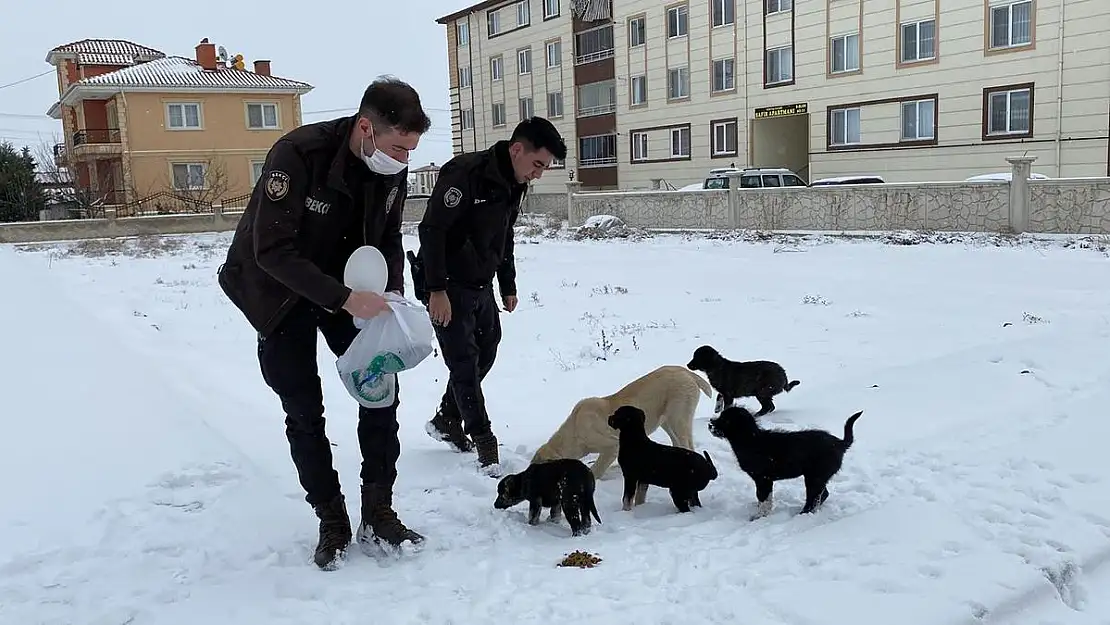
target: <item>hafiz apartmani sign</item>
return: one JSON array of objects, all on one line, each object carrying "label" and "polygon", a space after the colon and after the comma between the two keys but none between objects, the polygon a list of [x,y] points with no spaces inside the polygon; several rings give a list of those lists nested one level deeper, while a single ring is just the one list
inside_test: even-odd
[{"label": "hafiz apartmani sign", "polygon": [[780,117],[785,116],[802,115],[808,113],[808,107],[807,103],[800,103],[796,104],[757,108],[754,111],[754,119]]}]

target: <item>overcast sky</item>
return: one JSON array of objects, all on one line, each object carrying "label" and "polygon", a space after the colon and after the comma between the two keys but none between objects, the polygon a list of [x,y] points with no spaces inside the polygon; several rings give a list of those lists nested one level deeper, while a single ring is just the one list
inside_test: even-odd
[{"label": "overcast sky", "polygon": [[451,157],[451,141],[445,28],[433,20],[475,3],[467,0],[312,0],[297,2],[211,2],[158,4],[140,0],[56,0],[45,3],[32,0],[6,0],[0,25],[0,139],[35,149],[61,138],[61,123],[44,115],[59,96],[52,68],[44,59],[51,48],[85,38],[125,39],[160,50],[168,55],[194,57],[194,46],[203,38],[227,48],[229,55],[243,54],[248,70],[255,59],[271,59],[273,75],[309,82],[316,88],[302,99],[305,124],[344,115],[356,109],[363,90],[374,77],[388,73],[407,81],[419,91],[434,123],[412,158],[413,166],[444,162]]}]

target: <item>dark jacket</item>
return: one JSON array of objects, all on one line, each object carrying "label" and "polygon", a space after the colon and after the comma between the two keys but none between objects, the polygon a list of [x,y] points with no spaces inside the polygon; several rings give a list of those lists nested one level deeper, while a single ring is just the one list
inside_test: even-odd
[{"label": "dark jacket", "polygon": [[527,185],[516,182],[508,152],[509,141],[501,141],[485,151],[462,154],[451,159],[441,168],[418,230],[423,279],[423,290],[429,293],[446,289],[448,283],[477,288],[489,287],[496,275],[501,295],[517,295],[513,229],[519,215],[521,203],[527,191]]},{"label": "dark jacket", "polygon": [[349,150],[348,143],[355,116],[301,126],[284,135],[271,148],[247,206],[237,226],[224,263],[219,270],[219,284],[227,296],[262,336],[270,334],[294,304],[304,298],[333,313],[341,309],[351,290],[341,282],[346,260],[360,245],[375,245],[386,259],[389,270],[387,290],[403,292],[404,255],[400,227],[407,190],[407,169],[391,177],[374,174]]}]

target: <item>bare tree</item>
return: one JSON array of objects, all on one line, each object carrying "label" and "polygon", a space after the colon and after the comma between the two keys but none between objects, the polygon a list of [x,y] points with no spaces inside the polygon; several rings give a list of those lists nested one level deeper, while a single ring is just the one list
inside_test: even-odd
[{"label": "bare tree", "polygon": [[77,174],[77,164],[66,149],[66,144],[55,137],[53,142],[40,145],[35,156],[41,181],[50,204],[56,204],[65,206],[69,215],[84,218],[102,216],[104,205],[123,201],[123,198],[112,198],[119,189],[92,189],[92,184],[82,185]]},{"label": "bare tree", "polygon": [[211,154],[197,159],[197,164],[203,164],[204,172],[190,171],[187,166],[168,168],[159,189],[147,200],[154,205],[141,207],[142,213],[184,213],[207,212],[212,211],[212,206],[223,198],[232,185],[225,161],[219,154]]}]

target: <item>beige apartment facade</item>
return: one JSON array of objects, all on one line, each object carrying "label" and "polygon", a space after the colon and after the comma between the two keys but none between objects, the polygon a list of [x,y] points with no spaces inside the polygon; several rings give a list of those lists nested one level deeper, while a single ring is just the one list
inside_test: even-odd
[{"label": "beige apartment facade", "polygon": [[[457,152],[483,146],[494,136],[493,124],[504,109],[509,132],[518,119],[511,106],[521,98],[533,98],[536,114],[546,114],[545,99],[558,88],[564,114],[557,122],[571,140],[567,166],[587,188],[648,188],[657,182],[677,188],[703,179],[710,168],[731,166],[788,167],[807,180],[839,175],[879,174],[889,181],[962,180],[972,175],[1005,171],[1005,156],[1036,155],[1035,172],[1054,177],[1110,176],[1110,39],[1110,4],[1096,0],[1068,0],[1035,0],[687,0],[683,2],[624,0],[570,2],[579,15],[542,19],[548,9],[572,11],[554,0],[523,0],[513,3],[484,3],[445,19],[453,68],[452,91]],[[517,71],[521,49],[543,56],[549,41],[561,41],[561,65],[526,74]],[[459,45],[459,23],[469,29],[467,45]],[[460,59],[468,60],[471,76],[460,69]],[[492,76],[501,57],[501,78]]]}]

